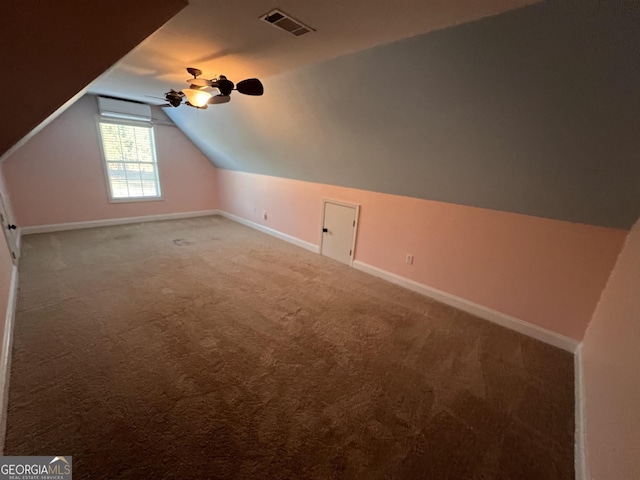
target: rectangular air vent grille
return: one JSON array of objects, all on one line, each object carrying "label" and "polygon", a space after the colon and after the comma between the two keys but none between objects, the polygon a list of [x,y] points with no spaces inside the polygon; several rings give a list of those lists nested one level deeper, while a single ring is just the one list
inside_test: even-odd
[{"label": "rectangular air vent grille", "polygon": [[268,13],[260,17],[264,21],[270,24],[288,32],[296,36],[300,36],[316,30],[306,25],[280,10],[273,10]]}]

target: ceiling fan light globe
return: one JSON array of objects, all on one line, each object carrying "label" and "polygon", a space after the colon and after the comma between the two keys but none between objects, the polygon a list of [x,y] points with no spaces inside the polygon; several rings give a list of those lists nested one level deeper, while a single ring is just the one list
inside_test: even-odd
[{"label": "ceiling fan light globe", "polygon": [[219,95],[220,93],[220,91],[218,87],[212,86],[213,87],[206,88],[203,90],[209,93],[213,96]]},{"label": "ceiling fan light globe", "polygon": [[192,89],[184,89],[182,91],[188,99],[189,103],[196,107],[202,107],[207,104],[212,95],[207,91]]},{"label": "ceiling fan light globe", "polygon": [[212,83],[211,80],[206,79],[202,78],[190,78],[192,79],[187,79],[186,82],[193,86],[200,87],[210,87]]},{"label": "ceiling fan light globe", "polygon": [[189,102],[186,102],[185,105],[186,105],[193,108],[200,110],[204,110],[208,108],[208,104],[206,104],[203,106],[198,106],[194,105]]},{"label": "ceiling fan light globe", "polygon": [[227,95],[228,96],[221,95],[217,95],[212,97],[209,101],[209,103],[215,105],[227,103],[230,101],[230,97]]}]

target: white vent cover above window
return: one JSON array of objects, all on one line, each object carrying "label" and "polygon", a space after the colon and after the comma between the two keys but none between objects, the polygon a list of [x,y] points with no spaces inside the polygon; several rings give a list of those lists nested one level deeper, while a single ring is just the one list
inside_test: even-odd
[{"label": "white vent cover above window", "polygon": [[300,36],[316,30],[306,25],[280,10],[275,9],[260,17],[262,20],[270,24],[288,32],[296,36]]},{"label": "white vent cover above window", "polygon": [[99,110],[101,116],[106,117],[144,121],[151,121],[151,110],[150,105],[120,100],[102,97],[98,97]]}]

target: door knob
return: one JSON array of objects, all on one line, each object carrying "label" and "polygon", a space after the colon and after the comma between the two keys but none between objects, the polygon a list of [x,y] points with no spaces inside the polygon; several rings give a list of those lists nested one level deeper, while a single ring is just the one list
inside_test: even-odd
[{"label": "door knob", "polygon": [[324,233],[328,233],[328,229],[327,228],[323,228],[322,231]]},{"label": "door knob", "polygon": [[12,224],[9,224],[8,223],[7,228],[11,230],[11,229],[15,229],[17,228],[16,225]]}]

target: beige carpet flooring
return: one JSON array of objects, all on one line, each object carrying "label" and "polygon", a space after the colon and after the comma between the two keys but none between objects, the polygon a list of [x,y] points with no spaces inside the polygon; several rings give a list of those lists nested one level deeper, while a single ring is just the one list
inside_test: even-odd
[{"label": "beige carpet flooring", "polygon": [[74,479],[462,479],[573,480],[573,359],[571,355],[220,217],[209,217],[28,236],[24,237],[9,397],[6,455],[73,455]]}]

